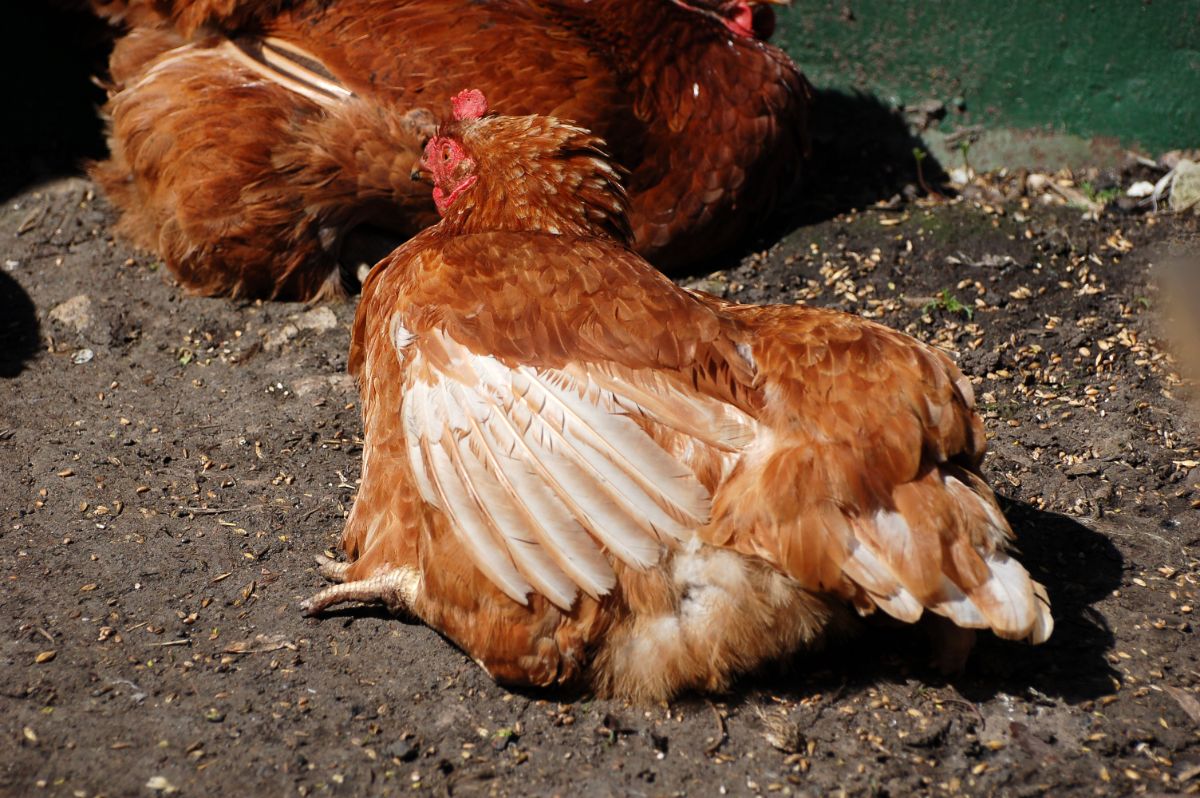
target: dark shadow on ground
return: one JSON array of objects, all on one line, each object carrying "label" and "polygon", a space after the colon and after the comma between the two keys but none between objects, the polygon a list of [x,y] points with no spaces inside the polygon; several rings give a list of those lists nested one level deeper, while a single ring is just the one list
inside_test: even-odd
[{"label": "dark shadow on ground", "polygon": [[[902,113],[873,95],[860,92],[850,93],[834,90],[817,90],[812,111],[812,155],[807,165],[802,193],[782,215],[779,223],[795,227],[819,222],[850,210],[863,208],[894,197],[913,198],[944,184],[947,176],[943,168],[928,152],[926,144],[914,134]],[[925,154],[918,171],[917,150]]]},{"label": "dark shadow on ground", "polygon": [[1105,658],[1115,641],[1105,619],[1091,606],[1119,586],[1124,560],[1108,538],[1063,515],[1039,511],[1027,504],[1001,499],[1002,507],[1017,536],[1016,555],[1036,580],[1047,586],[1056,626],[1050,641],[1038,646],[1002,640],[989,633],[980,633],[963,674],[946,678],[931,665],[932,653],[928,638],[918,629],[884,619],[865,621],[850,639],[832,640],[822,653],[801,653],[793,663],[744,681],[741,686],[748,694],[764,692],[798,698],[819,693],[861,690],[874,685],[900,682],[910,676],[933,687],[951,686],[970,701],[984,701],[1000,693],[1076,703],[1112,693],[1116,672]]},{"label": "dark shadow on ground", "polygon": [[[711,261],[672,272],[672,276],[697,275],[736,265],[748,254],[766,249],[797,229],[822,222],[845,212],[895,200],[896,204],[927,194],[927,189],[940,190],[949,176],[928,151],[926,144],[914,134],[902,113],[872,94],[825,89],[815,91],[811,117],[811,157],[804,167],[802,180],[794,196],[784,201],[762,228],[730,252],[721,253]],[[917,150],[926,154],[918,170]]]},{"label": "dark shadow on ground", "polygon": [[[319,613],[308,617],[312,619],[312,627],[326,623],[341,628],[349,628],[357,621],[371,619],[379,621],[398,622],[406,625],[417,626],[424,625],[419,619],[392,613],[382,604],[365,604],[349,603],[330,607]],[[314,595],[320,590],[330,585],[330,583],[318,578],[311,591]],[[296,612],[302,612],[297,605]]]},{"label": "dark shadow on ground", "polygon": [[34,303],[19,283],[8,274],[0,270],[0,378],[11,378],[20,374],[27,363],[35,356],[39,349],[39,326]]},{"label": "dark shadow on ground", "polygon": [[1104,618],[1091,606],[1119,586],[1124,562],[1121,554],[1106,536],[1091,530],[1068,516],[1040,511],[1027,504],[1001,498],[1001,505],[1016,534],[1018,556],[1034,578],[1048,588],[1056,627],[1050,641],[1037,647],[1020,646],[983,635],[973,659],[978,679],[965,678],[958,685],[963,694],[976,693],[979,698],[992,693],[993,684],[1006,692],[1018,692],[1025,683],[1050,696],[1076,702],[1112,693],[1116,672],[1105,659],[1115,640]]},{"label": "dark shadow on ground", "polygon": [[83,161],[104,155],[103,126],[96,110],[105,100],[104,92],[92,82],[92,76],[104,74],[112,37],[108,26],[87,11],[82,0],[38,0],[34,2],[21,2],[0,34],[0,69],[11,78],[6,81],[5,122],[0,128],[0,199],[12,196],[26,186],[82,171]]}]

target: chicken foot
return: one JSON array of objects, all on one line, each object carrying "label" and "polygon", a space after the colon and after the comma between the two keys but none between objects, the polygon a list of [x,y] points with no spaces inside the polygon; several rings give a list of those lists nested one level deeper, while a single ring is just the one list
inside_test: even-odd
[{"label": "chicken foot", "polygon": [[344,582],[350,563],[340,563],[323,556],[316,557],[319,573],[327,579],[337,583],[320,591],[302,603],[301,607],[306,615],[315,615],[334,605],[353,601],[365,603],[382,603],[394,614],[416,615],[414,607],[422,579],[417,571],[409,567],[402,566],[366,579]]}]

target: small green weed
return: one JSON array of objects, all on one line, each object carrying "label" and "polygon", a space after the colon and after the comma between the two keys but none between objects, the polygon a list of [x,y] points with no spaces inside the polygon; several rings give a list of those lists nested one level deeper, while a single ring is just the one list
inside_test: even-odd
[{"label": "small green weed", "polygon": [[968,320],[973,320],[974,308],[961,302],[958,298],[951,294],[948,289],[943,289],[934,299],[924,305],[922,309],[923,313],[929,313],[934,310],[941,310],[949,313],[965,315]]},{"label": "small green weed", "polygon": [[1102,190],[1097,190],[1093,184],[1085,181],[1080,184],[1079,188],[1091,201],[1106,205],[1114,200],[1122,193],[1118,187],[1112,187]]}]

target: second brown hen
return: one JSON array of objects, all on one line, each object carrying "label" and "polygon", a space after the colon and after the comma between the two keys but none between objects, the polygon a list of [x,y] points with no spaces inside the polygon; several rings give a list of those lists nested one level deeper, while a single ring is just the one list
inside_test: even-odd
[{"label": "second brown hen", "polygon": [[92,172],[122,213],[119,229],[142,247],[158,253],[186,287],[203,294],[304,299],[354,288],[354,277],[339,267],[348,231],[367,221],[404,239],[437,219],[426,187],[415,183],[409,171],[442,117],[422,106],[470,85],[482,88],[502,113],[548,113],[587,126],[610,142],[617,160],[630,171],[631,220],[637,249],[662,268],[697,261],[731,245],[771,211],[780,196],[796,184],[804,144],[809,86],[786,55],[763,40],[774,24],[770,7],[741,0],[503,0],[486,4],[464,0],[207,1],[95,0],[102,13],[131,26],[111,56],[110,157]]}]

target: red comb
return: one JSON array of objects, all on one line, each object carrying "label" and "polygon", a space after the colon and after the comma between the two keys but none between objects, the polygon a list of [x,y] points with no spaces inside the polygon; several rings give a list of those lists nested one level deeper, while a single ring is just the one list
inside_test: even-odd
[{"label": "red comb", "polygon": [[453,116],[458,121],[481,118],[488,109],[487,101],[482,92],[476,89],[467,89],[457,94],[452,98]]}]

